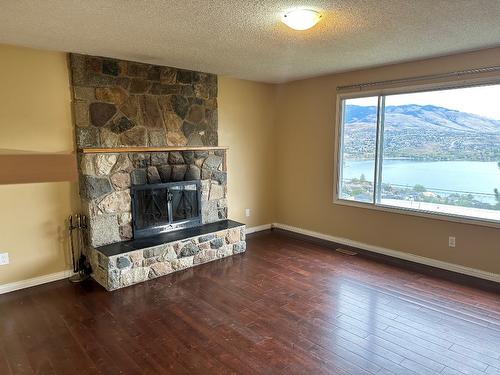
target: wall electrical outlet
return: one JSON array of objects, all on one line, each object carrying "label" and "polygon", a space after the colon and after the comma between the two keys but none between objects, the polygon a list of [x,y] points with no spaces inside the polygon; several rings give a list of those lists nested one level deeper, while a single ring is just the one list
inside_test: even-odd
[{"label": "wall electrical outlet", "polygon": [[456,244],[456,238],[454,236],[450,236],[449,239],[449,244],[448,242],[449,247],[454,248],[455,248]]},{"label": "wall electrical outlet", "polygon": [[9,262],[9,257],[8,253],[0,253],[0,265],[8,265],[10,261]]},{"label": "wall electrical outlet", "polygon": [[251,213],[251,209],[250,208],[246,208],[245,211],[245,215],[246,217],[250,217]]}]

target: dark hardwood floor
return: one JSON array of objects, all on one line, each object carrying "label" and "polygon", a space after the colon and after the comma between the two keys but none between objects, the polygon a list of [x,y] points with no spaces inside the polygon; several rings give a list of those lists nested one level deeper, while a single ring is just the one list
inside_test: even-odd
[{"label": "dark hardwood floor", "polygon": [[61,281],[0,296],[0,374],[212,374],[240,373],[289,374],[500,374],[500,295],[455,284],[357,256],[349,256],[278,233],[264,232],[249,236],[247,253],[207,264],[115,292],[108,293],[92,281],[82,286]]}]

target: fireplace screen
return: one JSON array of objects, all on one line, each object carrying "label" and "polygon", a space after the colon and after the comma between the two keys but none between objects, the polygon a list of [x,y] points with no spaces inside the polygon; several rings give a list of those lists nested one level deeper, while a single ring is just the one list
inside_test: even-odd
[{"label": "fireplace screen", "polygon": [[200,189],[200,185],[199,181],[185,181],[181,182],[134,186],[131,187],[134,236],[136,238],[149,236],[169,231],[201,225]]}]

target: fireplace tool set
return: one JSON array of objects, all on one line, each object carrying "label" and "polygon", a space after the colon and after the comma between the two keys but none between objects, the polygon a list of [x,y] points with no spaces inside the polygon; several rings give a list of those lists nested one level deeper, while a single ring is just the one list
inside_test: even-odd
[{"label": "fireplace tool set", "polygon": [[79,214],[69,216],[68,221],[69,238],[73,269],[74,275],[68,279],[72,282],[81,282],[87,279],[90,274],[90,266],[84,251],[85,247],[85,231],[87,228],[87,216]]}]

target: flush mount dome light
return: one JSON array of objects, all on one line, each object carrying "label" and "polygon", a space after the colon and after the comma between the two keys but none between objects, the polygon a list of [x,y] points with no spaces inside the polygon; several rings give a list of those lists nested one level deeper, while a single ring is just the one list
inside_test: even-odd
[{"label": "flush mount dome light", "polygon": [[281,21],[291,28],[295,30],[306,30],[312,27],[318,23],[321,18],[321,14],[315,10],[307,9],[297,9],[284,14]]}]

